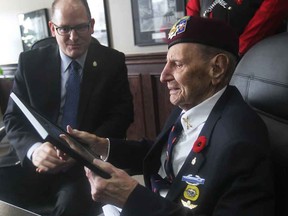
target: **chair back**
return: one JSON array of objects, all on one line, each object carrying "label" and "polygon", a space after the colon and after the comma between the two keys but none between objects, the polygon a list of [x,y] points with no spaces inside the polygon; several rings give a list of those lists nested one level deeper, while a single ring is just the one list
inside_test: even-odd
[{"label": "chair back", "polygon": [[261,41],[254,45],[242,58],[239,63],[231,80],[230,84],[237,86],[246,101],[263,119],[267,126],[271,145],[271,154],[272,152],[275,179],[276,201],[276,216],[288,215],[288,46],[288,32],[283,33],[272,36]]},{"label": "chair back", "polygon": [[[52,44],[57,44],[56,38],[51,36],[52,37],[46,37],[48,38],[41,39],[35,42],[31,47],[31,49],[35,49],[37,48],[46,46]],[[100,44],[98,40],[95,38],[93,36],[91,42],[93,43]]]}]

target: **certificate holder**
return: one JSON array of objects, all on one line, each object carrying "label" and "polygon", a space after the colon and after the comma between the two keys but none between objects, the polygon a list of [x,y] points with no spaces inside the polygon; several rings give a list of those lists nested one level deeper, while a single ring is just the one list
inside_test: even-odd
[{"label": "certificate holder", "polygon": [[[50,142],[62,151],[76,160],[76,161],[92,170],[95,174],[100,176],[106,179],[111,178],[110,174],[109,174],[93,163],[93,159],[99,159],[92,152],[88,145],[80,141],[65,131],[60,127],[50,121],[25,102],[13,92],[11,92],[10,96],[15,103],[20,109],[41,137],[42,137],[43,141],[48,141]],[[73,143],[73,145],[70,145],[60,137],[60,134],[65,134]]]}]

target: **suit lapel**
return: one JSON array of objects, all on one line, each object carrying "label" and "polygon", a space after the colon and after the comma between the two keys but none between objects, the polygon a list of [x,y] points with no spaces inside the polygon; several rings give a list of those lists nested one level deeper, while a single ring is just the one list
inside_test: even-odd
[{"label": "suit lapel", "polygon": [[183,165],[170,188],[166,198],[170,200],[176,200],[185,189],[187,185],[186,181],[182,181],[182,177],[188,175],[192,174],[194,176],[198,174],[206,159],[206,154],[205,152],[209,150],[210,140],[215,126],[217,122],[221,117],[223,111],[232,93],[231,89],[229,86],[217,102],[213,108],[204,126],[199,135],[200,136],[205,136],[207,140],[205,148],[200,152],[196,153],[191,150]]},{"label": "suit lapel", "polygon": [[[81,87],[80,100],[79,105],[80,103],[78,114],[78,120],[80,124],[84,114],[85,114],[85,110],[87,106],[92,93],[93,93],[93,88],[98,85],[96,84],[101,81],[99,74],[101,70],[101,66],[100,61],[101,63],[100,57],[101,51],[98,49],[102,48],[98,45],[96,45],[91,43],[89,48],[88,51],[83,70],[83,75]],[[94,52],[97,48],[99,52]],[[99,46],[95,48],[94,46]]]},{"label": "suit lapel", "polygon": [[[41,104],[41,108],[38,107],[41,111],[43,115],[44,115],[53,121],[56,122],[58,118],[61,100],[61,61],[58,46],[55,45],[48,48],[49,55],[46,55],[45,64],[39,72],[42,76],[41,81],[37,80],[38,81],[36,87],[42,89],[41,93],[44,93],[38,95],[37,101],[43,101],[38,103]],[[33,89],[38,93],[37,89]],[[50,111],[53,110],[53,112]]]}]

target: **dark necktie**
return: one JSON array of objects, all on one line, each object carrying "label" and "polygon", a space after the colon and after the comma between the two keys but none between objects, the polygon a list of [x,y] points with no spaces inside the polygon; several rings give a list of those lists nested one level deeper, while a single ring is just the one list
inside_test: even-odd
[{"label": "dark necktie", "polygon": [[70,65],[69,68],[69,77],[66,84],[66,90],[65,103],[63,109],[63,113],[61,125],[65,130],[68,124],[69,125],[74,128],[77,128],[77,115],[79,102],[80,92],[80,84],[81,80],[80,75],[78,70],[80,66],[77,62],[73,60]]},{"label": "dark necktie", "polygon": [[181,133],[183,129],[181,122],[181,116],[183,115],[180,115],[177,119],[172,128],[170,132],[167,144],[166,160],[165,161],[164,166],[167,176],[168,181],[172,183],[175,177],[172,164],[172,153],[175,145],[178,141]]},{"label": "dark necktie", "polygon": [[164,189],[169,189],[169,188],[175,177],[175,175],[173,171],[172,162],[172,152],[175,145],[179,139],[181,133],[183,129],[181,122],[181,114],[177,119],[172,128],[169,134],[169,136],[167,144],[166,158],[164,164],[164,166],[167,177],[164,179],[158,174],[153,174],[150,179],[153,192],[158,193],[159,193],[159,190]]}]

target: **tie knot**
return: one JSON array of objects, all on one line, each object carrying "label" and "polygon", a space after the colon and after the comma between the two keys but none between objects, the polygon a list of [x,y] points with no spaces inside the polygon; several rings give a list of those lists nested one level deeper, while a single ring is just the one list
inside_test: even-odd
[{"label": "tie knot", "polygon": [[73,60],[70,65],[70,67],[72,71],[76,71],[77,72],[80,67],[79,63],[77,61]]}]

